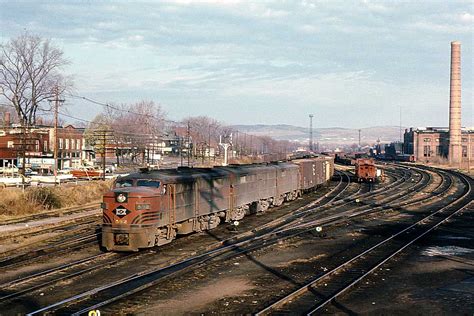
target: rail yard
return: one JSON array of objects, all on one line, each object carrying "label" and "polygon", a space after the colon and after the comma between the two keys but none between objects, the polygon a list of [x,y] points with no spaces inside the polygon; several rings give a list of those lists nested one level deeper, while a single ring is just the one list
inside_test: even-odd
[{"label": "rail yard", "polygon": [[[95,213],[65,222],[50,230],[23,231],[20,235],[12,235],[6,243],[33,235],[50,234],[54,236],[3,253],[0,263],[4,272],[0,278],[2,290],[0,300],[1,310],[13,314],[86,314],[91,310],[98,310],[103,314],[138,313],[195,313],[199,314],[254,313],[259,315],[289,313],[310,314],[345,312],[369,313],[373,310],[393,310],[388,297],[403,301],[403,306],[396,305],[400,312],[407,311],[424,301],[422,312],[446,313],[467,311],[473,308],[469,295],[465,298],[446,288],[461,286],[467,277],[471,261],[443,249],[462,249],[469,241],[464,227],[469,224],[473,204],[472,179],[460,173],[412,164],[377,164],[386,173],[386,181],[379,183],[356,182],[348,169],[336,166],[335,176],[328,184],[297,199],[241,219],[240,225],[222,224],[211,230],[182,236],[168,244],[135,252],[108,252],[101,248],[101,218]],[[417,277],[432,294],[419,297],[403,297],[403,293],[417,284],[404,282],[408,268],[417,269]],[[459,270],[448,279],[440,280],[432,275],[442,274],[444,265],[456,266]],[[363,302],[353,297],[366,297]],[[430,256],[430,249],[439,249]]]},{"label": "rail yard", "polygon": [[37,315],[257,315],[474,315],[474,127],[472,46],[474,14],[470,1],[372,1],[267,0],[39,1],[0,1],[0,267],[0,316]]}]

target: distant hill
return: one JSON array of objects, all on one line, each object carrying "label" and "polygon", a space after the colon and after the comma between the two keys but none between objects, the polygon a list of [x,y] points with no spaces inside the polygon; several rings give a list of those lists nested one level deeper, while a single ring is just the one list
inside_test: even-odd
[{"label": "distant hill", "polygon": [[[234,125],[233,128],[245,133],[260,136],[269,136],[275,139],[297,141],[303,143],[308,143],[309,139],[309,128],[282,124],[280,125],[262,125]],[[358,143],[358,129],[344,128],[335,127],[333,128],[313,128],[313,141],[325,144],[351,144]],[[374,144],[379,138],[382,143],[386,143],[399,140],[400,136],[400,127],[396,126],[379,126],[375,127],[361,128],[361,143],[365,143]],[[405,130],[402,127],[402,132]]]}]

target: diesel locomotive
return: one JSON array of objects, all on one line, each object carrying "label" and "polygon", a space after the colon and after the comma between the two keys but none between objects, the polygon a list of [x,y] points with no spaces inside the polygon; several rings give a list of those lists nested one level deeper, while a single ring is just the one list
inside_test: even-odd
[{"label": "diesel locomotive", "polygon": [[252,213],[265,212],[269,207],[281,205],[285,201],[295,200],[301,194],[329,181],[334,171],[333,159],[329,157],[316,157],[285,162],[206,168],[194,168],[180,167],[176,169],[146,170],[118,178],[114,184],[114,188],[104,195],[102,206],[103,211],[102,246],[111,251],[138,251],[139,249],[163,245],[172,241],[177,235],[203,231],[214,228],[222,222],[233,222],[241,220],[244,216]]}]

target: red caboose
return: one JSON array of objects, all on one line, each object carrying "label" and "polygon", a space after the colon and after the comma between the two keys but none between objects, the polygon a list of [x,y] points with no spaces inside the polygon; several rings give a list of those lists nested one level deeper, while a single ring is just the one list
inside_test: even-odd
[{"label": "red caboose", "polygon": [[356,160],[355,167],[355,175],[357,179],[358,182],[376,182],[377,180],[377,169],[375,165],[374,159],[360,158]]}]

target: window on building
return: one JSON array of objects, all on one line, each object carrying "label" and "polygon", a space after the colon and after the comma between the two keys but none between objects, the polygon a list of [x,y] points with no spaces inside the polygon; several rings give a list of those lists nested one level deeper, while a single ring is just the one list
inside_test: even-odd
[{"label": "window on building", "polygon": [[69,148],[69,139],[65,139],[65,149],[68,150]]},{"label": "window on building", "polygon": [[436,155],[439,156],[443,156],[443,147],[441,146],[437,146],[436,149]]},{"label": "window on building", "polygon": [[7,144],[7,148],[13,148],[14,146],[14,142],[12,141],[8,141]]},{"label": "window on building", "polygon": [[436,142],[439,142],[441,140],[438,138],[436,138]]},{"label": "window on building", "polygon": [[462,138],[462,142],[468,142],[468,139],[466,138]]},{"label": "window on building", "polygon": [[35,140],[35,148],[36,152],[39,152],[40,150],[40,141],[39,140]]},{"label": "window on building", "polygon": [[431,156],[431,152],[429,144],[428,146],[424,146],[424,157],[429,157]]},{"label": "window on building", "polygon": [[63,149],[63,139],[61,138],[59,138],[59,149]]},{"label": "window on building", "polygon": [[468,157],[468,155],[467,146],[462,146],[462,157]]},{"label": "window on building", "polygon": [[431,138],[424,138],[424,142],[431,142]]},{"label": "window on building", "polygon": [[80,150],[81,148],[81,141],[78,139],[76,143],[76,150]]},{"label": "window on building", "polygon": [[71,148],[73,151],[76,147],[74,146],[76,146],[75,143],[75,139],[74,139],[69,140],[71,141]]},{"label": "window on building", "polygon": [[48,150],[48,142],[46,141],[44,141],[43,146],[43,152],[49,151]]}]

